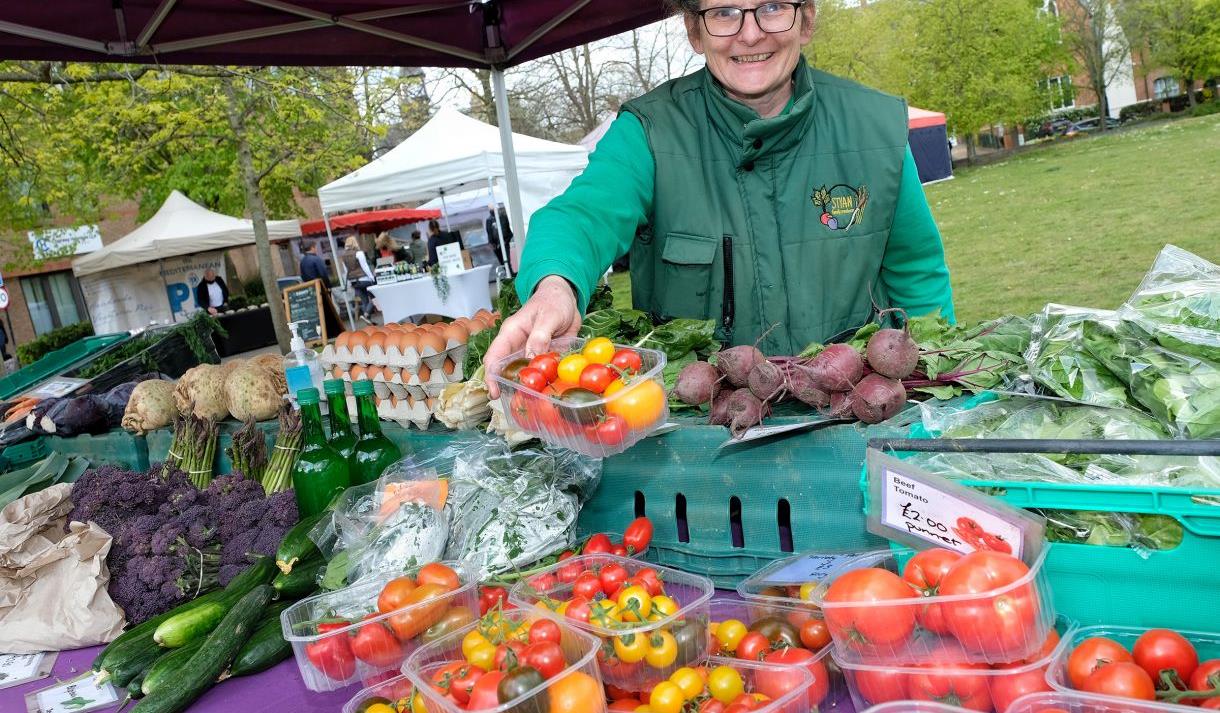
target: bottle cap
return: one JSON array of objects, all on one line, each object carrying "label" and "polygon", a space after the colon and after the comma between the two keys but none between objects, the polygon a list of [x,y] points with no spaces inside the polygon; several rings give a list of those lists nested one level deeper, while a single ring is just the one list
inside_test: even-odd
[{"label": "bottle cap", "polygon": [[328,379],[323,381],[324,392],[328,395],[341,394],[345,394],[345,382],[341,379]]},{"label": "bottle cap", "polygon": [[374,386],[372,381],[367,379],[352,381],[352,392],[354,396],[369,395],[374,394]]},{"label": "bottle cap", "polygon": [[309,387],[298,390],[296,394],[298,403],[302,405],[315,405],[319,403],[319,393],[317,389],[312,387]]}]

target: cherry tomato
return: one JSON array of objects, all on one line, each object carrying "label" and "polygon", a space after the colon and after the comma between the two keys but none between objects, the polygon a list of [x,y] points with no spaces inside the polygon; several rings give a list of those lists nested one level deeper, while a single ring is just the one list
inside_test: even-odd
[{"label": "cherry tomato", "polygon": [[523,665],[522,660],[526,645],[518,641],[510,640],[497,646],[493,665],[495,669],[506,672],[512,671]]},{"label": "cherry tomato", "polygon": [[588,623],[590,618],[591,610],[590,600],[582,597],[575,597],[568,602],[563,614],[565,617],[574,621]]},{"label": "cherry tomato", "polygon": [[1211,709],[1215,710],[1220,709],[1220,698],[1212,697],[1214,698],[1204,699],[1200,704],[1200,708],[1207,709]]},{"label": "cherry tomato", "polygon": [[642,379],[626,386],[614,393],[614,397],[607,402],[605,407],[607,412],[622,416],[633,430],[644,430],[654,425],[661,417],[666,406],[667,398],[664,389],[656,382],[650,379]]},{"label": "cherry tomato", "polygon": [[466,709],[473,711],[498,707],[500,703],[497,690],[505,675],[502,671],[492,670],[480,677],[471,690],[470,697]]},{"label": "cherry tomato", "polygon": [[850,646],[867,649],[872,646],[884,646],[897,645],[907,640],[914,631],[916,607],[901,605],[876,607],[875,602],[908,600],[917,596],[907,583],[895,574],[881,568],[863,568],[847,572],[835,579],[826,592],[823,601],[829,604],[846,603],[859,603],[866,606],[829,606],[824,608],[825,620],[832,634],[848,641]]},{"label": "cherry tomato", "polygon": [[[559,583],[569,584],[575,582],[584,570],[579,564],[570,562],[559,567],[556,571],[556,577]],[[564,561],[562,555],[560,561]]]},{"label": "cherry tomato", "polygon": [[461,648],[463,656],[469,661],[472,653],[477,647],[490,643],[484,634],[476,629],[469,632],[462,638]]},{"label": "cherry tomato", "polygon": [[416,588],[416,583],[410,576],[402,576],[391,580],[384,585],[379,595],[377,604],[379,613],[390,613],[405,606],[406,599]]},{"label": "cherry tomato", "polygon": [[1114,640],[1103,637],[1093,637],[1084,640],[1073,649],[1068,659],[1068,675],[1072,688],[1080,690],[1088,677],[1099,668],[1117,662],[1133,662],[1133,657],[1123,646]]},{"label": "cherry tomato", "polygon": [[610,362],[611,365],[624,372],[629,372],[633,374],[642,371],[643,366],[641,357],[635,350],[623,348],[616,351]]},{"label": "cherry tomato", "polygon": [[[918,553],[909,560],[903,571],[903,577],[921,596],[929,597],[937,595],[942,580],[949,571],[962,557],[961,553],[941,548],[932,548]],[[949,630],[944,618],[940,604],[928,604],[917,608],[916,619],[919,624],[930,631],[943,635],[948,634]]]},{"label": "cherry tomato", "polygon": [[589,360],[584,356],[580,354],[570,354],[562,359],[559,363],[557,373],[559,380],[572,384],[578,384],[582,373],[585,367],[589,364]]},{"label": "cherry tomato", "polygon": [[542,373],[546,379],[547,385],[555,381],[558,377],[559,356],[553,352],[537,355],[529,363],[529,367],[536,369]]},{"label": "cherry tomato", "polygon": [[628,551],[625,545],[620,543],[612,546],[611,553],[616,556],[623,557],[628,557]]},{"label": "cherry tomato", "polygon": [[352,677],[356,670],[356,660],[346,634],[337,634],[332,636],[328,636],[307,644],[305,648],[307,657],[312,665],[322,674],[335,681],[343,681]]},{"label": "cherry tomato", "polygon": [[677,660],[678,648],[674,635],[667,631],[661,630],[648,635],[648,648],[645,658],[646,663],[653,668],[662,669],[672,665]]},{"label": "cherry tomato", "polygon": [[636,580],[649,592],[650,596],[656,597],[663,595],[664,591],[663,585],[655,569],[648,567],[644,567],[636,572],[631,579]]},{"label": "cherry tomato", "polygon": [[519,372],[517,378],[518,383],[525,387],[534,391],[541,392],[548,384],[545,374],[541,370],[530,367],[526,367]]},{"label": "cherry tomato", "polygon": [[726,713],[727,709],[726,705],[720,701],[710,697],[699,704],[698,713]]},{"label": "cherry tomato", "polygon": [[670,597],[661,594],[653,595],[652,601],[653,613],[655,617],[658,613],[665,617],[672,616],[676,614],[679,608],[676,602]]},{"label": "cherry tomato", "polygon": [[528,579],[529,586],[538,592],[546,592],[556,587],[558,583],[554,574],[548,573],[544,573],[532,577]]},{"label": "cherry tomato", "polygon": [[613,644],[615,654],[621,661],[631,664],[643,661],[648,651],[647,635],[642,633],[630,633],[615,637]]},{"label": "cherry tomato", "polygon": [[627,548],[629,554],[633,555],[646,551],[651,541],[653,533],[653,525],[648,517],[638,517],[624,530],[623,543]]},{"label": "cherry tomato", "polygon": [[619,627],[622,623],[621,613],[616,603],[611,598],[594,600],[590,604],[590,613],[589,622],[594,625],[608,629]]},{"label": "cherry tomato", "polygon": [[655,686],[652,690],[649,697],[649,706],[652,713],[679,713],[682,709],[686,699],[682,690],[677,684],[669,681],[663,681]]},{"label": "cherry tomato", "polygon": [[538,619],[529,627],[529,643],[533,644],[545,642],[550,642],[558,644],[562,643],[562,633],[557,623],[549,619]]},{"label": "cherry tomato", "polygon": [[[401,663],[405,653],[402,646],[392,633],[378,621],[361,626],[355,636],[351,639],[350,646],[355,657],[372,666],[379,668],[392,667]],[[366,619],[371,618],[377,615],[369,615]]]},{"label": "cherry tomato", "polygon": [[1161,681],[1161,672],[1170,669],[1174,670],[1181,681],[1186,682],[1190,680],[1199,663],[1198,654],[1195,648],[1186,638],[1175,632],[1165,629],[1150,629],[1139,637],[1133,646],[1132,651],[1134,662],[1146,671],[1154,682]]},{"label": "cherry tomato", "polygon": [[590,363],[604,365],[609,363],[617,351],[610,339],[605,337],[598,337],[587,341],[581,353]]},{"label": "cherry tomato", "polygon": [[810,705],[815,707],[825,699],[830,690],[830,675],[824,661],[808,650],[796,648],[783,648],[767,654],[763,660],[768,663],[781,664],[784,668],[758,670],[754,678],[756,691],[774,700],[803,684],[800,678],[792,675],[795,666],[803,666],[814,677],[806,690]]},{"label": "cherry tomato", "polygon": [[1143,668],[1132,662],[1116,662],[1100,667],[1086,678],[1080,690],[1090,693],[1151,701],[1156,700],[1156,693],[1153,680]]},{"label": "cherry tomato", "polygon": [[457,590],[461,585],[460,579],[457,573],[445,564],[435,562],[423,566],[416,574],[416,581],[417,585],[435,584],[444,587],[449,591]]},{"label": "cherry tomato", "polygon": [[1014,700],[1022,696],[1033,693],[1051,691],[1052,689],[1046,680],[1046,672],[1043,668],[1039,667],[1009,674],[999,674],[991,677],[991,692],[992,704],[997,711],[1006,711]]},{"label": "cherry tomato", "polygon": [[637,709],[643,705],[640,700],[633,698],[620,698],[618,699],[613,699],[608,708],[609,711],[615,711],[619,713],[634,713]]},{"label": "cherry tomato", "polygon": [[530,431],[536,431],[540,429],[537,418],[540,405],[544,400],[535,395],[523,390],[518,390],[513,396],[509,409],[510,415],[514,423],[523,430]]},{"label": "cherry tomato", "polygon": [[487,673],[475,665],[464,665],[449,679],[449,693],[460,703],[464,705],[469,702],[474,686]]},{"label": "cherry tomato", "polygon": [[645,622],[651,611],[651,597],[643,586],[631,585],[624,588],[619,593],[616,599],[624,621],[633,622]]},{"label": "cherry tomato", "polygon": [[806,648],[816,652],[830,644],[831,640],[828,628],[824,620],[811,615],[800,625],[800,637],[802,645]]},{"label": "cherry tomato", "polygon": [[669,680],[679,686],[688,701],[695,698],[703,691],[705,684],[703,678],[693,668],[687,667],[683,667],[674,672],[671,676]]},{"label": "cherry tomato", "polygon": [[719,624],[714,633],[721,645],[722,650],[728,653],[735,653],[741,641],[746,637],[749,632],[745,624],[739,620],[733,619],[729,619]]},{"label": "cherry tomato", "polygon": [[444,637],[462,628],[475,621],[475,614],[468,608],[464,606],[456,606],[448,609],[440,620],[426,630],[420,638],[421,643],[429,643]]},{"label": "cherry tomato", "polygon": [[482,587],[480,590],[480,615],[485,615],[489,611],[494,608],[497,603],[500,604],[502,609],[507,607],[508,599],[507,591],[502,587]]},{"label": "cherry tomato", "polygon": [[709,673],[707,687],[713,698],[727,705],[731,703],[744,693],[744,682],[740,674],[734,669],[728,666],[718,666]]},{"label": "cherry tomato", "polygon": [[592,442],[608,447],[620,446],[627,438],[629,431],[627,423],[621,416],[612,414],[606,416],[595,423],[586,428],[586,437]]},{"label": "cherry tomato", "polygon": [[[1220,689],[1220,659],[1211,659],[1200,664],[1189,679],[1189,689],[1196,691],[1208,691]],[[1220,700],[1219,698],[1211,699],[1193,699],[1198,703],[1202,704],[1206,700]]]},{"label": "cherry tomato", "polygon": [[766,636],[756,631],[751,631],[741,638],[735,650],[737,658],[753,661],[757,661],[762,660],[763,656],[770,650],[771,646],[770,642]]},{"label": "cherry tomato", "polygon": [[601,583],[603,592],[607,596],[612,596],[625,583],[629,576],[629,574],[625,567],[617,563],[613,563],[602,567],[598,575]]},{"label": "cherry tomato", "polygon": [[604,533],[598,533],[590,536],[583,549],[583,553],[590,554],[609,553],[612,547],[612,544],[608,536]]},{"label": "cherry tomato", "polygon": [[559,643],[548,641],[544,641],[531,644],[522,651],[521,658],[522,663],[539,671],[545,679],[549,679],[561,672],[567,665],[563,650]]},{"label": "cherry tomato", "polygon": [[602,394],[603,398],[608,398],[622,389],[626,387],[626,382],[621,378],[617,378],[608,385]]},{"label": "cherry tomato", "polygon": [[573,582],[572,589],[572,593],[574,597],[581,597],[591,601],[599,595],[603,593],[603,587],[602,582],[597,575],[587,572],[582,574]]},{"label": "cherry tomato", "polygon": [[[1010,555],[987,551],[979,551],[962,556],[941,581],[939,593],[948,596],[984,594],[1008,586],[1006,591],[990,596],[976,596],[941,604],[943,618],[949,630],[967,650],[1013,659],[1025,655],[1028,641],[1032,638],[1040,608],[1038,595],[1028,578],[1029,568],[1020,560]],[[1019,586],[1010,586],[1024,578],[1027,582]]]},{"label": "cherry tomato", "polygon": [[388,624],[400,641],[406,642],[421,634],[442,619],[447,608],[447,601],[443,598],[450,592],[444,586],[437,584],[425,584],[417,587],[407,598],[403,609],[389,617]]},{"label": "cherry tomato", "polygon": [[580,671],[574,671],[550,683],[547,692],[549,705],[545,713],[594,713],[600,710],[603,704],[604,694],[602,688],[594,678]]},{"label": "cherry tomato", "polygon": [[618,377],[607,365],[600,363],[591,363],[582,370],[579,380],[579,386],[597,394],[602,394],[608,385]]}]

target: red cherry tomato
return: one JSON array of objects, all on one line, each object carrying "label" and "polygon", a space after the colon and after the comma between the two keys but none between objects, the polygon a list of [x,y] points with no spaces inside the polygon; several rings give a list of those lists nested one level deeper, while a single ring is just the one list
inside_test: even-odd
[{"label": "red cherry tomato", "polygon": [[[1211,659],[1200,664],[1196,669],[1189,680],[1189,689],[1196,691],[1208,691],[1220,689],[1220,659]],[[1198,703],[1205,706],[1204,701],[1220,701],[1220,697],[1211,699],[1193,699]]]},{"label": "red cherry tomato", "polygon": [[584,554],[609,553],[612,547],[612,544],[607,535],[603,533],[598,533],[591,536],[586,543],[583,549]]},{"label": "red cherry tomato", "polygon": [[625,567],[616,563],[605,565],[598,574],[601,583],[603,592],[607,597],[611,596],[621,588],[628,578],[629,574]]},{"label": "red cherry tomato", "polygon": [[754,631],[748,633],[739,640],[735,652],[736,657],[741,659],[753,661],[760,661],[770,651],[771,645],[766,636],[758,632]]},{"label": "red cherry tomato", "polygon": [[527,367],[520,370],[517,379],[520,384],[529,389],[540,392],[545,389],[548,383],[545,376],[541,370],[530,367]]},{"label": "red cherry tomato", "polygon": [[475,685],[486,673],[478,667],[473,665],[463,665],[449,680],[449,694],[460,703],[465,704],[469,702]]},{"label": "red cherry tomato", "polygon": [[508,673],[522,665],[522,657],[527,645],[517,640],[510,640],[497,646],[494,662],[495,669]]},{"label": "red cherry tomato", "polygon": [[554,574],[546,573],[537,575],[528,580],[530,586],[535,590],[541,592],[546,592],[554,588],[558,583]]},{"label": "red cherry tomato", "polygon": [[[556,577],[559,582],[567,584],[574,583],[583,571],[579,564],[569,562],[559,567],[556,571]],[[560,561],[565,560],[561,555]]]},{"label": "red cherry tomato", "polygon": [[559,356],[553,352],[537,355],[529,362],[529,367],[539,370],[546,378],[548,384],[555,381],[558,377]]},{"label": "red cherry tomato", "polygon": [[590,600],[582,597],[574,597],[569,602],[565,611],[565,617],[574,621],[588,623],[591,613]]},{"label": "red cherry tomato", "polygon": [[356,659],[349,643],[349,637],[345,634],[335,634],[307,644],[305,648],[307,657],[313,666],[324,675],[336,681],[343,681],[352,677],[356,670]]},{"label": "red cherry tomato", "polygon": [[636,351],[629,349],[619,349],[612,358],[610,364],[623,372],[629,371],[635,373],[642,371],[643,366],[641,357]]},{"label": "red cherry tomato", "polygon": [[632,579],[637,580],[649,593],[653,597],[661,595],[664,593],[663,585],[655,569],[646,566],[645,568],[638,570]]},{"label": "red cherry tomato", "polygon": [[1131,654],[1119,643],[1111,639],[1103,637],[1091,637],[1076,645],[1068,659],[1068,678],[1073,689],[1080,690],[1086,679],[1099,668],[1117,662],[1134,662]]},{"label": "red cherry tomato", "polygon": [[530,644],[534,644],[544,642],[550,642],[558,644],[562,643],[562,633],[557,623],[549,619],[539,619],[533,623],[530,627],[528,635]]},{"label": "red cherry tomato", "polygon": [[587,572],[582,574],[573,582],[572,593],[574,597],[581,597],[591,601],[598,595],[603,593],[603,587],[601,579],[597,575]]},{"label": "red cherry tomato", "polygon": [[653,533],[653,526],[648,517],[638,517],[624,530],[623,542],[630,554],[638,554],[647,550],[651,541]]},{"label": "red cherry tomato", "polygon": [[505,674],[497,670],[493,670],[480,677],[473,687],[466,708],[472,711],[498,707],[500,703],[497,693],[497,689]]},{"label": "red cherry tomato", "polygon": [[[380,668],[396,666],[401,663],[405,653],[402,646],[392,632],[381,623],[377,622],[367,624],[361,627],[350,642],[351,649],[355,657],[374,667]],[[366,619],[371,618],[377,615],[369,615]]]},{"label": "red cherry tomato", "polygon": [[609,414],[596,423],[586,427],[586,437],[592,442],[608,447],[620,446],[626,439],[629,432],[629,427],[626,421],[619,414]]},{"label": "red cherry tomato", "polygon": [[492,610],[498,602],[503,610],[508,607],[508,595],[507,590],[502,587],[482,587],[480,590],[480,615],[484,615],[491,610]]},{"label": "red cherry tomato", "polygon": [[563,650],[559,643],[548,641],[533,643],[524,649],[521,658],[523,665],[532,667],[542,674],[544,679],[549,679],[561,672],[567,665]]},{"label": "red cherry tomato", "polygon": [[605,364],[592,363],[585,367],[580,374],[579,386],[597,394],[603,393],[608,385],[617,378],[617,374]]}]

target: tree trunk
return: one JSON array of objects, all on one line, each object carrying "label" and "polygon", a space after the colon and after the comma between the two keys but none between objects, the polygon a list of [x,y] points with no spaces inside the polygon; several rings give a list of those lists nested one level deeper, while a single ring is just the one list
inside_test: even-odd
[{"label": "tree trunk", "polygon": [[290,338],[274,272],[266,220],[266,210],[246,133],[246,118],[231,77],[227,77],[222,81],[228,104],[227,109],[228,121],[236,142],[238,163],[246,198],[246,204],[252,220],[255,237],[256,252],[260,274],[269,306],[277,342],[282,352],[288,351]]},{"label": "tree trunk", "polygon": [[1183,79],[1188,97],[1188,106],[1193,109],[1197,105],[1196,96],[1194,88],[1194,78],[1186,75]]},{"label": "tree trunk", "polygon": [[973,166],[975,163],[977,154],[976,150],[975,135],[972,133],[965,136],[967,152],[967,160],[969,165]]}]

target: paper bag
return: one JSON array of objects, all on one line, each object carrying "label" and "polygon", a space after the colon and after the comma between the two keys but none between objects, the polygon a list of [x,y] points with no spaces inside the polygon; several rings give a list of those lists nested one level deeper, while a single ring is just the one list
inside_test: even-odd
[{"label": "paper bag", "polygon": [[0,511],[0,629],[3,653],[23,653],[80,648],[110,641],[121,632],[124,622],[123,613],[107,594],[109,575],[105,560],[111,545],[111,536],[92,523],[73,522],[65,533],[65,519],[71,508],[71,484],[59,484],[16,500]]}]

